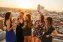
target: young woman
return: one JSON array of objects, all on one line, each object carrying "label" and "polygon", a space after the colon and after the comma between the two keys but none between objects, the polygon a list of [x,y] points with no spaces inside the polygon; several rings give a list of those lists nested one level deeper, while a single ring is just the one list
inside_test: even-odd
[{"label": "young woman", "polygon": [[43,32],[45,32],[45,25],[44,16],[42,15],[41,14],[38,22],[37,20],[34,27],[35,27],[34,33],[35,41],[36,42],[40,42],[42,38]]},{"label": "young woman", "polygon": [[23,29],[24,37],[24,42],[31,42],[31,23],[32,25],[31,20],[31,15],[29,13],[27,16],[26,14],[25,21],[25,28]]},{"label": "young woman", "polygon": [[11,12],[7,12],[5,15],[5,22],[4,23],[6,27],[6,42],[16,42],[16,37],[14,32],[13,29],[16,25],[17,24],[12,25],[12,17]]},{"label": "young woman", "polygon": [[57,34],[57,32],[53,26],[53,21],[51,17],[48,17],[46,20],[46,22],[47,28],[45,33],[42,38],[42,41],[45,42],[52,42],[52,36],[56,36]]},{"label": "young woman", "polygon": [[23,19],[24,13],[22,12],[20,12],[18,19],[17,18],[18,24],[16,30],[16,38],[17,42],[24,42],[23,30],[22,28],[24,25],[24,17]]}]

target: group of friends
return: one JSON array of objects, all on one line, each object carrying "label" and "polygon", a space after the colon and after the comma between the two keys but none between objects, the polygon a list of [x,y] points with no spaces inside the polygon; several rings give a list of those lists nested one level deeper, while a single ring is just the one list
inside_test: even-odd
[{"label": "group of friends", "polygon": [[[39,18],[40,19],[36,21],[34,22],[36,23],[32,24],[31,14],[27,14],[25,17],[25,19],[22,17],[24,17],[24,13],[22,12],[20,12],[19,16],[18,16],[16,20],[15,18],[15,22],[13,22],[12,17],[12,13],[11,12],[7,12],[5,15],[5,19],[4,24],[6,27],[6,42],[52,42],[52,37],[57,35],[58,33],[55,29],[53,25],[54,25],[53,20],[51,17],[46,17],[48,18],[44,19],[44,15],[40,14]],[[32,30],[31,30],[33,25],[34,28],[33,35],[32,37]],[[15,28],[16,26],[16,31],[15,29],[16,34],[15,34],[13,29]]]}]

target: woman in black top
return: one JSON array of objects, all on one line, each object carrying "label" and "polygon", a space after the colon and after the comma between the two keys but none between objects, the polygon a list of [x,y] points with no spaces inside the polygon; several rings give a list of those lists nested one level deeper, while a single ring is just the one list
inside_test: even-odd
[{"label": "woman in black top", "polygon": [[26,15],[25,19],[25,23],[24,24],[25,28],[23,29],[24,37],[24,42],[31,42],[31,15],[29,14],[27,15]]},{"label": "woman in black top", "polygon": [[51,17],[48,17],[46,21],[47,28],[45,33],[42,37],[42,41],[45,42],[52,42],[52,36],[56,36],[57,34],[57,32],[53,26],[53,21]]},{"label": "woman in black top", "polygon": [[16,38],[17,42],[24,42],[23,30],[22,28],[24,25],[24,18],[23,20],[24,13],[22,12],[21,11],[19,17],[17,21],[18,21],[18,24],[16,30]]}]

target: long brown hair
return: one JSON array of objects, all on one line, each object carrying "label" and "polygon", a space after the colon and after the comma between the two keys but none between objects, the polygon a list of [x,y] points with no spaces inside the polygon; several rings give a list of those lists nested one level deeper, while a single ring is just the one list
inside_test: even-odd
[{"label": "long brown hair", "polygon": [[31,25],[31,15],[29,14],[25,15],[28,17],[28,26],[30,29]]},{"label": "long brown hair", "polygon": [[44,15],[41,14],[40,16],[41,20],[41,22],[44,22]]},{"label": "long brown hair", "polygon": [[48,17],[47,20],[49,26],[52,26],[53,22],[53,19],[50,17]]},{"label": "long brown hair", "polygon": [[[11,12],[7,12],[5,15],[5,19],[4,24],[6,27],[6,20],[8,20],[11,14]],[[10,20],[12,23],[11,19]]]},{"label": "long brown hair", "polygon": [[52,25],[53,27],[53,19],[51,17],[47,17],[47,19],[46,19],[48,23],[47,24],[47,32],[48,30]]}]

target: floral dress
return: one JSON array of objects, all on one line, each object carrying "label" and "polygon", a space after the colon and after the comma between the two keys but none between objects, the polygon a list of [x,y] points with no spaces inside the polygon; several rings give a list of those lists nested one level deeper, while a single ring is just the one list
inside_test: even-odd
[{"label": "floral dress", "polygon": [[38,28],[35,28],[35,29],[33,33],[34,37],[40,38],[41,39],[44,31],[45,29],[45,22],[44,22],[40,24],[39,25],[39,21],[36,21],[36,24],[38,24]]}]

